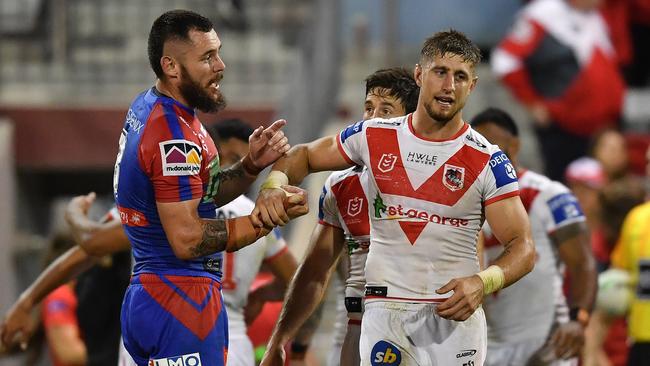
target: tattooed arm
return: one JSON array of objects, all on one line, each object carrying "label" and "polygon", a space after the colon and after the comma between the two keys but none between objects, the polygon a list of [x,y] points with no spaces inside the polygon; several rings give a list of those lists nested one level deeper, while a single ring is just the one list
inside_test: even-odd
[{"label": "tattooed arm", "polygon": [[[238,250],[254,242],[259,238],[269,233],[271,228],[254,226],[250,215],[227,219],[204,219],[199,217],[197,209],[200,199],[169,203],[157,202],[157,207],[162,226],[172,249],[179,259],[187,260],[226,250],[230,252]],[[306,191],[299,188],[292,187],[293,195],[286,200],[287,211],[290,217],[298,217],[308,212]]]},{"label": "tattooed arm", "polygon": [[214,197],[215,203],[219,206],[223,205],[231,201],[240,195],[246,192],[257,176],[257,170],[251,164],[247,158],[244,158],[228,168],[221,171],[217,177],[218,181],[218,188],[216,196]]}]

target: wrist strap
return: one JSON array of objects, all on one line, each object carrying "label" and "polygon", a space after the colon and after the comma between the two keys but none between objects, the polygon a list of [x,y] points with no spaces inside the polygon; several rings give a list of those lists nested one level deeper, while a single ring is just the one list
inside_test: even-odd
[{"label": "wrist strap", "polygon": [[497,265],[490,265],[489,267],[482,271],[476,274],[483,280],[484,288],[484,295],[490,294],[499,290],[502,288],[505,282],[505,276],[502,269]]},{"label": "wrist strap", "polygon": [[288,184],[289,180],[286,174],[280,171],[274,170],[269,173],[266,179],[260,187],[260,191],[266,189],[282,189],[281,186]]}]

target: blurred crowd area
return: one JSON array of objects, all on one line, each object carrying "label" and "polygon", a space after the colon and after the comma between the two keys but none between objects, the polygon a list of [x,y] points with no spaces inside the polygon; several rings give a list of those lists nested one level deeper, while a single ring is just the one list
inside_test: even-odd
[{"label": "blurred crowd area", "polygon": [[[255,125],[269,125],[276,117],[288,119],[286,133],[293,145],[336,130],[361,118],[364,95],[364,77],[380,68],[396,66],[414,67],[423,38],[439,30],[452,27],[465,33],[481,47],[485,57],[478,69],[479,83],[465,108],[465,120],[488,106],[500,107],[513,114],[522,132],[522,165],[543,173],[555,162],[545,160],[539,139],[540,117],[494,69],[490,61],[508,35],[521,11],[530,2],[519,0],[465,1],[395,0],[1,0],[0,5],[0,168],[0,311],[4,311],[39,273],[48,240],[65,228],[62,211],[70,197],[95,190],[99,198],[90,216],[101,217],[112,205],[112,173],[120,130],[131,98],[155,81],[147,60],[146,39],[152,21],[164,11],[176,8],[191,9],[211,18],[223,43],[221,53],[227,69],[221,87],[228,101],[228,108],[217,115],[203,115],[206,125],[235,116]],[[650,142],[650,0],[603,0],[597,5],[615,55],[617,71],[624,83],[624,95],[619,114],[604,130],[586,127],[579,137],[586,142],[583,158],[568,165],[560,178],[572,188],[582,205],[592,232],[593,248],[601,270],[606,269],[623,220],[631,208],[647,199],[646,150]],[[284,230],[298,258],[304,252],[315,216],[306,216]],[[332,321],[323,321],[317,343],[321,358],[327,350]],[[325,175],[320,174],[305,182],[311,192],[317,192]],[[311,194],[312,207],[316,207],[317,193]]]}]

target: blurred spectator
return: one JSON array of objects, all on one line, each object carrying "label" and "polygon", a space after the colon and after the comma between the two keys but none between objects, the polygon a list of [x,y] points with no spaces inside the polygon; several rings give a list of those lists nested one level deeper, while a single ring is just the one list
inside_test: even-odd
[{"label": "blurred spectator", "polygon": [[[77,318],[77,298],[74,291],[75,280],[60,287],[44,298],[41,310],[41,315],[47,343],[54,366],[85,365],[87,361],[87,350],[81,335]],[[75,245],[73,238],[59,233],[53,239],[46,258],[46,265],[53,261],[70,248]]]},{"label": "blurred spectator", "polygon": [[617,124],[621,115],[625,85],[618,68],[618,60],[608,34],[607,25],[597,10],[600,0],[534,0],[526,5],[518,15],[514,27],[493,53],[492,66],[494,71],[517,98],[526,106],[533,118],[545,163],[547,176],[554,180],[561,180],[568,163],[586,154],[590,137],[593,131]]},{"label": "blurred spectator", "polygon": [[629,167],[629,161],[626,142],[624,137],[621,132],[613,128],[607,128],[596,133],[593,137],[590,148],[590,153],[592,157],[600,162],[609,182],[627,176]]},{"label": "blurred spectator", "polygon": [[599,226],[600,220],[600,214],[599,195],[606,182],[606,176],[601,164],[597,160],[587,157],[583,157],[572,162],[568,166],[565,173],[565,179],[569,188],[577,198],[587,219],[587,224],[592,231]]}]

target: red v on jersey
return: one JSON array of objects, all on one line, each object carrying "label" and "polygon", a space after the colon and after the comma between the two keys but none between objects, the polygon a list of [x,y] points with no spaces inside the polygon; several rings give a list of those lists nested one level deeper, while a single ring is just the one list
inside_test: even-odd
[{"label": "red v on jersey", "polygon": [[423,222],[403,221],[399,221],[399,224],[403,231],[406,235],[411,245],[414,245],[416,240],[424,229],[428,222]]},{"label": "red v on jersey", "polygon": [[[488,161],[490,156],[469,146],[465,145],[455,154],[446,161],[440,163],[440,167],[419,188],[415,190],[405,170],[397,137],[396,130],[368,127],[367,132],[368,146],[371,166],[369,167],[375,179],[378,189],[382,193],[414,198],[449,206],[454,206],[472,185],[484,168]],[[445,184],[445,165],[464,168],[464,172],[458,189],[453,190]]]},{"label": "red v on jersey", "polygon": [[351,235],[356,236],[360,236],[369,235],[370,230],[369,226],[368,207],[368,202],[359,179],[359,175],[353,175],[346,178],[332,186],[332,191],[335,197],[339,211]]}]

